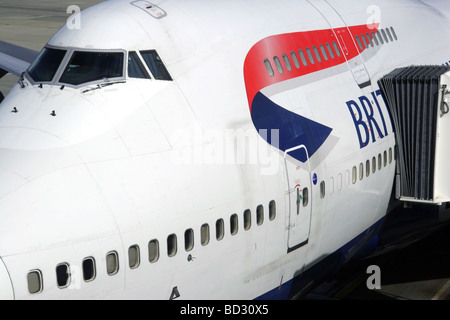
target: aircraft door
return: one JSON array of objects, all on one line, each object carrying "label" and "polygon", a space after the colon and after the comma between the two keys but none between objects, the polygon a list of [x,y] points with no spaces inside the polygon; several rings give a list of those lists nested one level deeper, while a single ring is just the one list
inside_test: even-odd
[{"label": "aircraft door", "polygon": [[[336,39],[341,51],[345,58],[355,80],[360,88],[362,88],[371,85],[370,77],[360,53],[361,53],[352,35],[345,22],[333,7],[325,0],[308,0],[323,16],[333,30]],[[348,58],[353,57],[350,61]]]},{"label": "aircraft door", "polygon": [[[288,225],[288,253],[308,243],[310,233],[310,229],[312,209],[312,203],[311,176],[309,155],[307,149],[303,144],[299,146],[286,150],[284,156],[287,179],[287,192],[286,192],[288,207],[287,205],[289,218]],[[289,156],[295,152],[306,152],[307,161],[299,165],[295,159]]]}]

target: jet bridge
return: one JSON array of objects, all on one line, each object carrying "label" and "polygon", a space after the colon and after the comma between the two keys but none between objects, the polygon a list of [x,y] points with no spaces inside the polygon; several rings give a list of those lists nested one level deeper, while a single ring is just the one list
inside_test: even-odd
[{"label": "jet bridge", "polygon": [[450,120],[449,105],[447,100],[450,96],[450,68],[443,66],[412,66],[397,69],[380,79],[378,83],[390,112],[395,130],[397,146],[396,151],[397,166],[396,171],[396,198],[403,201],[437,204],[450,201]]}]

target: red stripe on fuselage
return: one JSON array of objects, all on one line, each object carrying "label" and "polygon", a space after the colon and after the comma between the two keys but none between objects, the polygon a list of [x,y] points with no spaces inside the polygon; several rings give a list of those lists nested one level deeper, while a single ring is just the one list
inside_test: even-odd
[{"label": "red stripe on fuselage", "polygon": [[[379,25],[363,25],[350,27],[291,33],[271,36],[261,40],[252,47],[247,56],[244,65],[244,76],[249,104],[251,112],[253,98],[260,90],[276,83],[295,78],[339,65],[357,56],[362,52],[356,43],[355,36],[369,35],[372,40],[372,32],[376,33]],[[272,66],[274,73],[273,77],[269,75],[264,65],[265,58],[269,60]],[[279,74],[273,58],[278,57],[282,65],[284,72]],[[289,72],[283,59],[283,54],[287,54],[292,70]],[[307,65],[303,65],[299,52],[300,48],[306,56]],[[291,52],[295,53],[300,64],[300,68],[297,68],[294,63]],[[315,62],[313,65],[307,55],[307,47],[311,52]],[[313,47],[316,47],[320,55],[322,61],[318,62]],[[329,60],[326,60],[319,45],[324,46]],[[327,47],[327,43],[332,49],[334,54],[334,58],[332,58]],[[334,49],[333,42],[339,47],[340,57]]]}]

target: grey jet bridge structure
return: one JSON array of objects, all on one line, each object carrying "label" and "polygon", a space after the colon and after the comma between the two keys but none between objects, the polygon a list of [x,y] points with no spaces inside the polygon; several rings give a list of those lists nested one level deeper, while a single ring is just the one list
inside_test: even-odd
[{"label": "grey jet bridge structure", "polygon": [[450,97],[450,68],[445,66],[412,66],[393,70],[377,82],[390,112],[395,131],[396,141],[396,156],[397,164],[395,192],[397,199],[408,202],[439,204],[450,201],[450,116],[447,98]]}]

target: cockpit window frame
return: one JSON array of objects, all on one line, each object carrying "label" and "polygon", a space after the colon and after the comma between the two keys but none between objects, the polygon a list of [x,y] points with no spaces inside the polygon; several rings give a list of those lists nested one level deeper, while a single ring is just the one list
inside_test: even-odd
[{"label": "cockpit window frame", "polygon": [[[45,48],[62,50],[66,50],[66,53],[59,66],[52,80],[53,81],[36,81],[32,78],[27,69],[25,76],[32,85],[43,84],[68,87],[76,89],[94,85],[105,84],[112,82],[125,82],[127,77],[127,64],[128,52],[123,49],[96,49],[90,48],[68,47],[63,47],[50,45],[46,45]],[[122,77],[109,78],[107,82],[103,79],[87,82],[80,84],[76,85],[60,82],[62,75],[66,69],[72,57],[75,52],[86,52],[113,53],[123,53]]]}]

